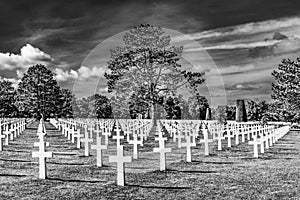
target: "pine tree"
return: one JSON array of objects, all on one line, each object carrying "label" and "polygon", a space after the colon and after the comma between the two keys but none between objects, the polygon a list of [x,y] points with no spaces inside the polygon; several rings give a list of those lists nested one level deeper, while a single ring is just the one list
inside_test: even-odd
[{"label": "pine tree", "polygon": [[189,89],[195,90],[198,85],[204,82],[203,73],[197,72],[190,72],[181,70],[181,65],[177,62],[180,60],[183,48],[170,45],[170,36],[166,36],[162,28],[150,26],[151,25],[142,25],[129,31],[123,38],[125,45],[124,47],[118,47],[114,50],[111,51],[111,58],[108,63],[108,67],[109,71],[104,74],[107,80],[109,92],[114,92],[119,96],[123,96],[122,100],[127,99],[142,89],[145,90],[143,98],[143,101],[147,102],[151,110],[151,118],[155,119],[155,108],[161,98],[170,95],[175,95],[177,91],[180,87],[185,86]]},{"label": "pine tree", "polygon": [[300,57],[295,61],[289,59],[285,59],[279,64],[277,72],[275,69],[272,73],[275,79],[275,83],[272,84],[272,93],[271,97],[274,99],[278,106],[278,112],[281,116],[280,119],[288,121],[300,121],[299,115],[297,115],[300,111]]}]

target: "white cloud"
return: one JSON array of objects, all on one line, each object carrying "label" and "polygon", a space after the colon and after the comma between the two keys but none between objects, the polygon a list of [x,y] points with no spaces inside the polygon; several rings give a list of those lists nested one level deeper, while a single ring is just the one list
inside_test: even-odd
[{"label": "white cloud", "polygon": [[263,32],[267,32],[286,28],[300,26],[300,18],[298,17],[293,17],[291,18],[283,18],[279,19],[262,21],[258,22],[254,22],[238,25],[227,27],[220,28],[207,31],[205,31],[198,33],[190,34],[191,39],[200,39],[213,38],[223,36],[228,36],[242,34],[251,34]]},{"label": "white cloud", "polygon": [[100,77],[104,74],[104,70],[103,68],[94,66],[93,68],[89,68],[84,66],[82,66],[78,69],[79,79],[83,80],[86,79],[93,77]]},{"label": "white cloud", "polygon": [[57,68],[55,69],[56,79],[57,80],[62,82],[70,80],[86,80],[90,78],[103,76],[104,72],[104,70],[103,68],[94,66],[95,67],[90,68],[85,66],[81,66],[77,71],[73,70],[67,71],[62,70],[64,69]]},{"label": "white cloud", "polygon": [[26,69],[33,65],[39,64],[43,64],[47,66],[51,64],[52,64],[53,60],[49,54],[45,53],[39,49],[34,47],[30,44],[26,44],[26,45],[22,47],[19,54],[4,53],[0,53],[0,70],[7,70]]},{"label": "white cloud", "polygon": [[55,77],[57,81],[63,82],[69,80],[73,80],[78,78],[78,72],[74,71],[75,70],[65,71],[59,68],[56,68],[55,71],[55,75],[56,73]]},{"label": "white cloud", "polygon": [[[204,50],[224,50],[237,49],[248,48],[263,47],[272,46],[280,42],[281,41],[275,40],[270,40],[266,41],[262,41],[249,43],[231,44],[226,44],[214,46],[204,47]],[[195,49],[191,49],[187,51],[195,51]],[[197,49],[196,50],[197,52]]]},{"label": "white cloud", "polygon": [[228,75],[242,73],[246,73],[257,70],[257,69],[254,64],[251,64],[242,66],[238,65],[234,65],[227,67],[220,68],[214,69],[213,69],[209,71],[204,75],[209,76],[217,76]]}]

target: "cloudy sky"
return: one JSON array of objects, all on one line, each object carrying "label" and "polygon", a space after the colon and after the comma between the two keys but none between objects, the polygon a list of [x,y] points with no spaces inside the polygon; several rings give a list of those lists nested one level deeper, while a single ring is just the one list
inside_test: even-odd
[{"label": "cloudy sky", "polygon": [[[207,84],[200,88],[202,93],[216,105],[222,103],[226,95],[226,103],[233,104],[237,98],[270,100],[272,78],[271,73],[284,57],[294,59],[300,56],[300,0],[285,1],[281,0],[208,0],[145,1],[141,0],[132,1],[120,0],[99,1],[93,0],[43,0],[0,0],[0,80],[12,80],[16,85],[19,79],[29,66],[39,63],[47,65],[56,74],[56,78],[61,86],[73,89],[78,97],[86,96],[96,91],[105,93],[104,66],[109,56],[110,49],[122,44],[122,32],[130,29],[141,24],[150,24],[180,33],[179,35],[174,34],[174,40],[180,41],[189,40],[197,41],[198,45],[187,46],[185,50],[189,63],[196,63],[202,66],[200,70],[206,71]],[[94,87],[96,82],[99,86],[96,90]]]}]

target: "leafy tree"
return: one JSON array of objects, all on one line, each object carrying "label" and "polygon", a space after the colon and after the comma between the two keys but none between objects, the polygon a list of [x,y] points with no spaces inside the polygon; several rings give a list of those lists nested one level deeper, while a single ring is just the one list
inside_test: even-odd
[{"label": "leafy tree", "polygon": [[299,115],[300,109],[300,58],[296,58],[298,59],[295,61],[289,59],[285,59],[279,64],[278,69],[273,71],[272,74],[275,79],[275,83],[272,84],[272,94],[271,96],[275,101],[278,106],[277,110],[279,114],[285,121],[290,121],[294,122],[296,121],[300,121]]},{"label": "leafy tree", "polygon": [[265,101],[258,101],[248,100],[246,106],[247,113],[247,117],[249,121],[261,121],[269,118],[269,104]]},{"label": "leafy tree", "polygon": [[189,105],[187,100],[183,98],[183,95],[181,94],[179,94],[178,97],[175,98],[175,102],[177,106],[177,103],[179,107],[176,109],[178,110],[176,116],[177,116],[176,119],[191,119],[191,116],[189,110]]},{"label": "leafy tree", "polygon": [[190,97],[189,96],[188,103],[189,107],[189,111],[191,118],[192,119],[196,119],[205,120],[206,115],[206,111],[209,106],[208,99],[207,101],[206,97],[202,96],[198,93],[196,93],[196,94]]},{"label": "leafy tree", "polygon": [[205,81],[203,78],[204,73],[194,72],[189,72],[181,69],[181,66],[178,62],[180,59],[183,49],[182,47],[170,46],[170,36],[166,36],[161,28],[148,25],[142,25],[133,29],[126,33],[123,39],[125,46],[111,50],[111,58],[108,62],[108,67],[109,71],[104,74],[107,80],[109,92],[115,92],[117,96],[122,96],[122,100],[128,100],[133,94],[137,93],[141,90],[143,90],[142,100],[148,104],[151,109],[151,118],[155,120],[155,109],[162,97],[175,95],[179,87],[185,87],[193,91],[196,90],[197,86]]},{"label": "leafy tree", "polygon": [[17,117],[18,111],[15,105],[15,100],[16,92],[13,86],[12,87],[12,82],[4,80],[5,81],[0,81],[0,109],[1,117]]},{"label": "leafy tree", "polygon": [[44,115],[44,118],[53,117],[55,116],[59,107],[59,96],[61,91],[59,86],[58,86],[57,82],[54,78],[54,74],[48,69],[42,65],[36,65],[29,68],[22,78],[20,84],[19,82],[17,91],[18,95],[18,105],[23,105],[21,109],[26,113],[36,118],[40,118]]},{"label": "leafy tree", "polygon": [[75,97],[74,96],[70,90],[66,89],[61,89],[58,98],[58,105],[57,114],[56,112],[57,117],[64,117],[69,118],[73,117],[73,102]]},{"label": "leafy tree", "polygon": [[96,114],[97,118],[111,118],[112,116],[112,108],[109,99],[105,96],[99,94],[95,94],[94,96],[95,100],[95,106]]},{"label": "leafy tree", "polygon": [[133,118],[134,119],[140,117],[138,116],[142,116],[144,118],[148,118],[149,112],[149,105],[145,100],[144,102],[144,97],[146,90],[145,91],[142,87],[140,90],[132,94],[132,95],[129,100],[129,110],[131,118]]},{"label": "leafy tree", "polygon": [[114,118],[122,118],[126,119],[130,118],[130,114],[129,109],[130,104],[127,104],[126,102],[126,98],[124,96],[118,95],[116,96],[112,96],[110,99],[110,101],[112,109],[112,114]]},{"label": "leafy tree", "polygon": [[236,120],[236,106],[229,106],[227,105],[225,109],[226,109],[226,120]]},{"label": "leafy tree", "polygon": [[217,120],[219,123],[224,124],[226,122],[227,118],[226,110],[227,110],[226,106],[218,106],[217,108],[213,108],[212,111],[212,118],[213,120]]},{"label": "leafy tree", "polygon": [[167,97],[165,102],[164,105],[164,109],[166,113],[165,118],[168,119],[173,119],[175,114],[174,115],[175,111],[175,104],[174,99],[170,96],[168,97]]}]

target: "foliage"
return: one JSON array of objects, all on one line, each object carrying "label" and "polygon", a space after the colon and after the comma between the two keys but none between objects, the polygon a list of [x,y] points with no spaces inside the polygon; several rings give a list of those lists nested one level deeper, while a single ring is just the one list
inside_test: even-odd
[{"label": "foliage", "polygon": [[76,107],[74,106],[77,110],[74,115],[76,116],[74,117],[89,118],[112,118],[112,107],[109,99],[105,96],[99,94],[95,94],[85,98],[79,99],[76,100]]},{"label": "foliage", "polygon": [[58,97],[58,107],[56,116],[62,118],[60,117],[71,118],[73,117],[73,102],[75,98],[71,91],[67,89],[61,89],[59,94]]},{"label": "foliage", "polygon": [[95,100],[95,104],[96,116],[98,118],[112,118],[112,108],[109,99],[105,96],[99,94],[95,94],[94,96]]},{"label": "foliage", "polygon": [[226,109],[226,120],[232,120],[230,121],[235,120],[236,120],[236,106],[228,106],[227,104]]},{"label": "foliage", "polygon": [[247,116],[248,121],[262,121],[266,119],[270,118],[269,111],[269,104],[265,101],[258,101],[248,100],[246,104]]},{"label": "foliage", "polygon": [[196,94],[188,98],[189,111],[191,118],[192,119],[196,119],[205,120],[206,115],[206,111],[208,107],[209,109],[209,104],[207,98],[203,96],[199,96],[201,95],[198,93],[196,93]]},{"label": "foliage", "polygon": [[219,123],[224,124],[226,122],[227,118],[226,109],[227,111],[226,106],[219,106],[217,107],[212,109],[212,118],[213,120],[217,120]]},{"label": "foliage", "polygon": [[54,74],[48,69],[42,65],[36,65],[29,68],[22,78],[20,84],[19,82],[17,91],[18,95],[18,105],[24,105],[18,108],[30,116],[40,118],[43,116],[46,118],[53,117],[58,114],[59,104],[60,106],[59,98],[61,90],[57,83],[57,82],[54,78]]},{"label": "foliage", "polygon": [[274,70],[272,73],[275,79],[275,83],[272,84],[272,93],[271,97],[275,100],[275,102],[278,107],[278,116],[283,119],[281,120],[295,122],[300,120],[299,114],[300,110],[300,57],[295,61],[289,59],[285,59],[278,65],[278,70]]},{"label": "foliage", "polygon": [[16,107],[15,102],[16,92],[12,85],[12,82],[4,80],[5,81],[0,81],[0,113],[2,118],[5,117],[14,117],[18,116],[18,111]]},{"label": "foliage", "polygon": [[203,73],[195,72],[190,72],[181,70],[181,65],[177,62],[179,61],[183,50],[182,47],[170,46],[170,36],[166,36],[161,28],[148,25],[142,25],[133,29],[126,33],[123,39],[125,46],[123,47],[117,47],[116,49],[111,51],[111,58],[108,62],[108,68],[110,71],[104,74],[107,80],[109,92],[115,92],[117,96],[123,96],[122,99],[128,101],[131,96],[138,95],[139,91],[143,91],[142,101],[146,102],[151,108],[151,118],[154,118],[155,114],[155,105],[159,103],[161,97],[171,96],[176,94],[178,88],[185,86],[191,90],[195,90],[199,84],[204,83]]}]

